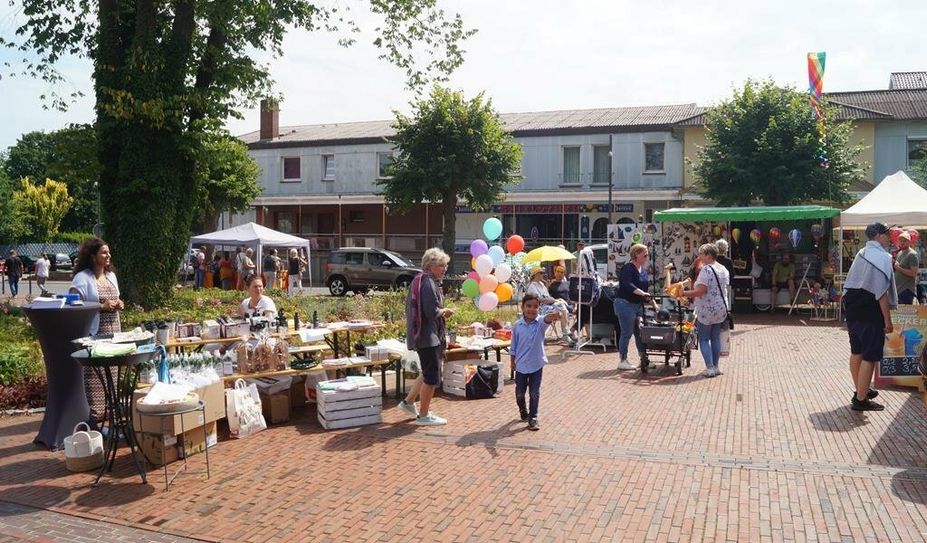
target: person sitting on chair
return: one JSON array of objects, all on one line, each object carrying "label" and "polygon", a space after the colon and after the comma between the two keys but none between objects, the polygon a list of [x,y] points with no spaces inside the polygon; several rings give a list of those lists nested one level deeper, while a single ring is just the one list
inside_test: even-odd
[{"label": "person sitting on chair", "polygon": [[561,299],[556,299],[552,297],[547,287],[543,281],[544,270],[539,266],[533,268],[530,273],[532,281],[528,287],[526,293],[536,295],[541,303],[540,314],[545,315],[550,312],[555,311],[559,312],[562,330],[562,340],[566,342],[571,342],[575,340],[569,331],[569,308],[567,302]]},{"label": "person sitting on chair", "polygon": [[780,289],[788,287],[789,292],[789,297],[790,303],[795,299],[796,291],[794,277],[795,279],[795,265],[792,261],[792,257],[790,253],[784,253],[780,262],[775,263],[772,274],[771,299],[771,311],[774,310],[777,304],[777,294]]}]

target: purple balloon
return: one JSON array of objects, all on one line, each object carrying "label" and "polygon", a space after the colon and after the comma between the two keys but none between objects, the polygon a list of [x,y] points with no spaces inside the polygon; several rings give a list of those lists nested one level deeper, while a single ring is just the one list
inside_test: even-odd
[{"label": "purple balloon", "polygon": [[484,240],[480,239],[475,239],[470,245],[470,252],[471,256],[475,258],[479,256],[487,253],[488,249],[488,244]]}]

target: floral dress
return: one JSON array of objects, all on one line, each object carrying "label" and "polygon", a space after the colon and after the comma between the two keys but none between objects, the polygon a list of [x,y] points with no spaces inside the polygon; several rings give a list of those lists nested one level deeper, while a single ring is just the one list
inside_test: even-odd
[{"label": "floral dress", "polygon": [[[105,420],[105,389],[96,374],[92,371],[85,371],[85,390],[90,410],[90,417],[92,422],[99,422]],[[99,315],[99,325],[97,334],[113,334],[121,331],[121,325],[118,311],[101,311]],[[115,300],[119,298],[118,289],[104,276],[97,281],[98,296],[100,303],[109,300]],[[110,370],[114,380],[116,377],[115,370]]]},{"label": "floral dress", "polygon": [[[106,312],[100,311],[98,334],[111,334],[121,332],[121,325],[118,311],[108,311]],[[119,298],[119,294],[115,286],[104,276],[97,282],[98,294],[99,300],[101,304],[105,301],[110,300],[115,300]]]}]

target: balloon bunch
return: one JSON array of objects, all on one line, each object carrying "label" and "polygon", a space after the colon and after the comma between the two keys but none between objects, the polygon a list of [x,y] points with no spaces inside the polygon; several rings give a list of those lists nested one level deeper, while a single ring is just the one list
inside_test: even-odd
[{"label": "balloon bunch", "polygon": [[897,227],[892,227],[889,231],[890,239],[892,244],[897,247],[899,244],[899,238],[902,233],[906,231],[909,236],[912,244],[916,245],[919,239],[919,232],[915,229],[907,230]]},{"label": "balloon bunch", "polygon": [[[489,246],[487,242],[481,239],[476,239],[470,244],[471,264],[473,269],[460,287],[463,294],[474,299],[475,306],[483,311],[489,311],[495,308],[501,302],[505,302],[513,297],[513,287],[507,282],[512,276],[512,267],[503,261],[506,251],[499,245]],[[487,240],[491,242],[499,238],[503,229],[501,221],[495,217],[485,220],[483,227],[483,232]],[[520,236],[514,235],[508,238],[506,246],[510,254],[516,254],[524,248],[524,239]]]}]

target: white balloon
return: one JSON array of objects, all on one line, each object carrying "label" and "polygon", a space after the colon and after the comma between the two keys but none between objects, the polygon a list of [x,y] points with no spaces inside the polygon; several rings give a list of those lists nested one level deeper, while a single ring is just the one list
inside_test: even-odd
[{"label": "white balloon", "polygon": [[509,265],[505,263],[500,263],[495,269],[495,275],[500,283],[504,283],[508,281],[511,277],[512,273],[512,269]]},{"label": "white balloon", "polygon": [[481,294],[477,301],[477,306],[480,310],[485,311],[489,311],[496,308],[498,304],[498,296],[493,292],[489,292],[484,294]]},{"label": "white balloon", "polygon": [[487,253],[492,259],[494,266],[498,266],[503,260],[505,256],[505,250],[501,246],[495,245],[489,248]]},{"label": "white balloon", "polygon": [[478,273],[480,277],[484,277],[489,274],[490,274],[494,266],[492,258],[488,254],[484,254],[477,257],[474,269]]}]

